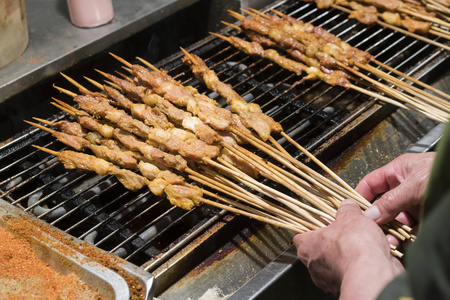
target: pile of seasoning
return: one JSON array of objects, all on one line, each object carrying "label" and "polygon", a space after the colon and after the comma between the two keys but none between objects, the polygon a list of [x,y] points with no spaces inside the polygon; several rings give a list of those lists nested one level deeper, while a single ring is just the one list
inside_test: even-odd
[{"label": "pile of seasoning", "polygon": [[57,272],[40,260],[27,240],[16,236],[0,226],[0,299],[9,299],[13,300],[24,299],[65,299],[69,300],[74,299],[103,299],[97,293],[92,290],[75,274],[64,275]]}]

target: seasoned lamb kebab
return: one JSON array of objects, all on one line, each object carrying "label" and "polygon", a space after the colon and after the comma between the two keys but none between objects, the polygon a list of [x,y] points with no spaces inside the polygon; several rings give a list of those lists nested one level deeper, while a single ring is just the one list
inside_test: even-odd
[{"label": "seasoned lamb kebab", "polygon": [[189,65],[193,71],[194,75],[200,80],[206,84],[209,89],[216,92],[225,98],[232,111],[240,116],[246,127],[254,129],[263,140],[267,140],[272,132],[281,132],[282,128],[280,124],[276,122],[270,117],[263,113],[258,105],[254,103],[248,103],[228,85],[220,81],[214,71],[208,69],[204,61],[197,56],[193,55],[191,58],[187,57],[183,58],[183,62]]},{"label": "seasoned lamb kebab", "polygon": [[104,98],[88,96],[77,96],[73,99],[80,105],[80,107],[96,117],[101,117],[115,124],[120,128],[159,145],[162,145],[170,151],[174,151],[187,158],[196,161],[200,161],[206,158],[213,158],[217,156],[219,149],[215,146],[208,145],[196,138],[194,134],[178,128],[173,128],[166,130],[159,128],[151,128],[140,121],[135,119],[122,110],[117,109],[110,105]]},{"label": "seasoned lamb kebab", "polygon": [[52,126],[60,131],[64,132],[68,134],[80,137],[86,137],[86,136],[88,132],[80,123],[76,122],[71,122],[63,120],[61,121],[55,122],[51,124]]},{"label": "seasoned lamb kebab", "polygon": [[[221,141],[221,137],[210,127],[202,122],[199,118],[195,117],[190,113],[177,108],[173,104],[161,97],[153,93],[146,92],[144,96],[141,99],[145,104],[135,104],[133,103],[117,90],[108,86],[104,85],[103,88],[111,98],[117,101],[123,107],[138,107],[143,111],[147,111],[152,109],[158,109],[158,111],[168,117],[173,123],[191,131],[201,140],[210,145],[215,143]],[[133,115],[138,118],[138,114],[132,112]],[[142,108],[147,106],[147,109]]]},{"label": "seasoned lamb kebab", "polygon": [[[118,147],[117,142],[118,141],[127,148],[134,157],[139,160],[143,160],[139,153],[142,153],[145,159],[157,165],[161,168],[168,169],[173,168],[179,171],[184,171],[187,166],[187,161],[183,159],[180,155],[175,155],[167,153],[144,142],[130,133],[124,130],[112,127],[108,125],[108,135],[106,136],[100,132],[99,133],[105,138],[103,139],[98,135],[91,132],[86,136],[93,144],[102,144],[113,150]],[[87,112],[78,110],[69,106],[63,102],[55,99],[59,104],[52,103],[59,108],[74,116],[83,114],[86,120],[90,120],[90,124],[99,125],[98,121],[90,116]],[[115,138],[117,140],[112,140],[111,138]],[[99,126],[93,126],[96,128]]]},{"label": "seasoned lamb kebab", "polygon": [[316,27],[309,23],[305,23],[289,16],[283,15],[284,20],[275,15],[267,15],[267,18],[259,17],[256,19],[245,17],[234,13],[233,15],[241,20],[241,26],[246,29],[251,30],[270,37],[285,48],[293,47],[310,57],[317,58],[326,68],[334,68],[335,65],[330,57],[351,66],[356,62],[365,64],[372,57],[369,53],[357,49],[328,32],[320,27]]},{"label": "seasoned lamb kebab", "polygon": [[[74,128],[78,128],[78,123],[65,121],[53,123],[41,119],[35,118],[44,123],[56,127],[61,127],[61,124],[65,124],[62,128],[65,132],[54,131],[41,125],[26,121],[28,123],[36,127],[49,132],[61,142],[79,151],[90,150],[98,157],[113,163],[121,167],[132,170],[139,169],[142,175],[151,180],[158,178],[163,178],[171,184],[181,184],[185,182],[183,177],[175,174],[170,171],[166,170],[161,171],[157,166],[149,162],[145,156],[141,156],[138,165],[138,160],[134,158],[132,152],[128,148],[120,147],[117,141],[109,139],[109,144],[105,140],[104,144],[108,144],[110,146],[96,145],[102,137],[98,133],[94,132],[85,133],[78,136],[69,134]],[[180,157],[171,163],[167,161],[169,157],[176,158],[172,155],[167,155],[157,148],[156,150],[151,146],[145,143],[141,142],[132,135],[119,129],[115,129],[114,137],[118,137],[126,143],[131,143],[137,149],[143,148],[146,149],[150,148],[149,152],[154,154],[146,156],[153,160],[157,159],[155,163],[167,168],[168,164],[180,171],[184,171],[186,167],[186,162]]]},{"label": "seasoned lamb kebab", "polygon": [[172,204],[188,210],[200,204],[199,198],[201,198],[203,194],[201,189],[197,187],[176,179],[175,182],[181,182],[181,185],[169,183],[166,179],[171,177],[167,176],[163,178],[157,178],[150,180],[129,170],[121,169],[106,160],[90,155],[68,150],[58,152],[37,146],[33,146],[41,150],[56,156],[66,169],[77,169],[93,171],[101,176],[108,174],[113,175],[128,189],[132,191],[138,191],[147,185],[154,195],[160,196],[165,193],[168,199]]},{"label": "seasoned lamb kebab", "polygon": [[161,71],[155,71],[151,72],[139,65],[133,65],[132,67],[134,75],[138,78],[139,84],[151,87],[153,91],[175,105],[180,107],[184,107],[195,116],[196,116],[206,124],[217,130],[226,130],[232,123],[232,116],[231,112],[223,108],[218,107],[216,102],[208,97],[197,93],[190,88],[188,89],[180,84],[167,74]]},{"label": "seasoned lamb kebab", "polygon": [[[81,151],[89,150],[93,152],[96,156],[105,160],[113,163],[121,167],[128,169],[137,169],[137,160],[130,154],[120,150],[115,149],[111,149],[105,146],[92,144],[92,143],[83,137],[70,134],[54,130],[28,121],[24,121],[28,123],[52,134],[53,138],[54,137],[64,144],[70,146],[76,150]],[[78,127],[74,123],[64,122],[65,125],[63,129],[68,130],[71,128]],[[57,123],[57,127],[62,123]]]},{"label": "seasoned lamb kebab", "polygon": [[300,76],[304,72],[308,74],[304,79],[320,79],[331,85],[338,85],[346,87],[350,86],[349,81],[336,73],[326,74],[319,69],[314,67],[310,67],[281,55],[275,49],[264,49],[259,43],[253,42],[249,42],[233,36],[227,37],[217,34],[213,34],[227,41],[241,51],[250,55],[256,55],[270,60],[278,64],[284,68],[295,73]]},{"label": "seasoned lamb kebab", "polygon": [[335,7],[339,8],[343,6],[353,9],[349,13],[349,18],[354,18],[364,24],[370,25],[378,22],[380,17],[387,23],[399,27],[405,28],[410,32],[422,34],[429,33],[433,24],[429,21],[429,18],[436,19],[436,13],[429,10],[420,3],[406,3],[401,1],[375,0],[361,0],[352,1],[340,0],[318,0],[310,2],[316,2],[318,8],[326,8]]}]

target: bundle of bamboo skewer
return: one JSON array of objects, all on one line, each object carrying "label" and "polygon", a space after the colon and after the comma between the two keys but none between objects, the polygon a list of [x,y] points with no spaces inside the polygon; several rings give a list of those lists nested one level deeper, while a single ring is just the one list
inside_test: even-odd
[{"label": "bundle of bamboo skewer", "polygon": [[[299,232],[303,232],[323,227],[332,222],[340,202],[345,199],[354,199],[363,210],[371,205],[335,174],[287,135],[268,117],[262,118],[260,110],[253,105],[247,106],[239,100],[231,105],[239,115],[234,113],[232,117],[245,121],[245,115],[260,116],[268,125],[269,131],[278,132],[315,162],[332,177],[333,181],[315,171],[292,157],[264,130],[258,131],[255,124],[245,123],[246,127],[232,122],[225,126],[221,120],[211,120],[205,114],[209,109],[223,114],[227,113],[214,107],[215,103],[198,94],[196,90],[173,81],[165,72],[140,59],[152,72],[115,56],[134,77],[130,77],[118,72],[121,78],[98,71],[109,80],[102,84],[89,78],[85,78],[101,91],[93,92],[64,75],[80,91],[80,95],[68,90],[56,87],[60,91],[70,96],[81,105],[79,110],[57,99],[52,103],[73,117],[77,121],[61,124],[35,118],[47,126],[29,122],[33,125],[49,132],[60,141],[76,150],[59,152],[36,146],[41,150],[56,156],[68,168],[77,168],[96,172],[101,175],[110,174],[116,176],[125,187],[132,190],[138,190],[146,186],[157,195],[165,194],[172,203],[186,209],[203,203]],[[414,238],[409,227],[395,221],[381,227],[402,240]],[[300,200],[260,183],[259,176],[283,186],[298,195]],[[279,163],[266,161],[235,142],[247,143],[264,152]],[[186,59],[194,66],[201,66],[201,60],[186,52]],[[220,83],[211,70],[203,69],[202,73],[208,73],[220,87]],[[174,145],[173,135],[179,140],[186,139],[190,143]],[[195,142],[196,148],[205,150],[195,153],[188,147]],[[185,182],[185,177],[197,182],[202,188]],[[245,161],[254,172],[241,168]],[[402,256],[396,249],[391,248],[394,255]],[[228,142],[230,137],[234,137],[234,142]],[[160,86],[162,80],[168,85]],[[185,102],[175,102],[185,98]],[[183,104],[186,110],[179,109]],[[95,156],[81,152],[94,153]]]},{"label": "bundle of bamboo skewer", "polygon": [[[448,122],[450,110],[449,95],[380,62],[367,53],[351,46],[323,29],[293,18],[278,11],[272,10],[273,14],[264,14],[256,10],[250,9],[251,11],[243,10],[249,17],[230,11],[231,15],[240,20],[240,27],[226,22],[224,23],[240,31],[244,31],[251,42],[235,36],[228,36],[212,33],[228,42],[240,50],[250,55],[260,56],[276,63],[300,76],[306,75],[301,81],[311,79],[320,79],[332,85],[339,85],[359,92],[404,109],[415,111],[439,122]],[[291,58],[282,55],[275,48],[288,54]]]}]

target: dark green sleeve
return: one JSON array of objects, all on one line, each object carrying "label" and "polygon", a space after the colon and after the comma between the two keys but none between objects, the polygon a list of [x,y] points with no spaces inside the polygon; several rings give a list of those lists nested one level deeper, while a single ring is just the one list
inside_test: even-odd
[{"label": "dark green sleeve", "polygon": [[421,211],[421,223],[417,240],[407,249],[405,261],[406,272],[392,281],[381,294],[378,299],[382,300],[389,299],[400,299],[404,300],[411,299],[450,299],[450,124],[448,124],[439,143],[429,182]]},{"label": "dark green sleeve", "polygon": [[420,232],[416,241],[410,246],[406,255],[406,272],[391,282],[380,295],[378,299],[382,300],[389,299],[398,299],[411,297],[416,300],[441,299],[450,299],[450,192],[442,196],[438,203],[428,214],[426,219],[422,225]]}]

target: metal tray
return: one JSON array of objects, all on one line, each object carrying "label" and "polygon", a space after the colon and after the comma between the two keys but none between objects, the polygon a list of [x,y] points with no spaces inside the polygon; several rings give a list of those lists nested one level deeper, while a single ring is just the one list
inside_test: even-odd
[{"label": "metal tray", "polygon": [[[107,299],[124,300],[130,299],[130,290],[128,285],[124,278],[115,272],[66,245],[60,241],[45,232],[39,231],[39,237],[34,236],[27,238],[33,250],[41,261],[47,264],[56,271],[62,274],[74,273],[87,285],[101,296]],[[41,221],[15,207],[4,200],[0,199],[0,227],[10,231],[14,231],[10,222],[12,220],[39,222]],[[145,300],[152,300],[154,280],[151,274],[136,266],[125,262],[120,264],[124,271],[137,280],[144,290]],[[66,249],[70,249],[61,253],[60,249]],[[83,242],[75,240],[76,243],[83,243]],[[45,226],[49,226],[41,222]]]}]

